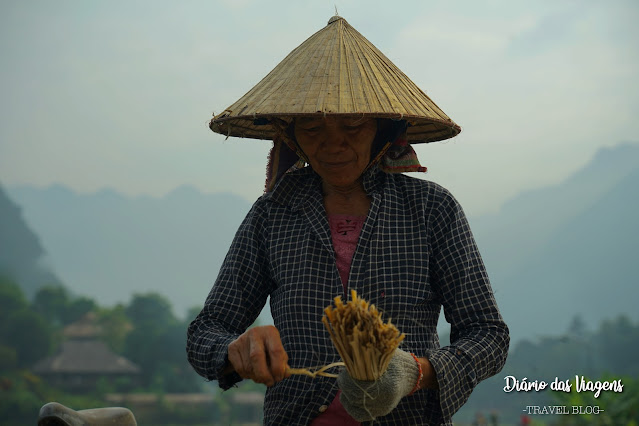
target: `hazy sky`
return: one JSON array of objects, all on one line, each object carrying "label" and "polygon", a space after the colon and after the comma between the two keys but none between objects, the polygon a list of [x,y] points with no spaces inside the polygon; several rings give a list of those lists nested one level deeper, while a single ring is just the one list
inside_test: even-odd
[{"label": "hazy sky", "polygon": [[162,195],[183,184],[191,184],[206,192],[234,192],[252,201],[262,193],[268,142],[221,137],[206,127],[213,112],[219,113],[252,87],[295,47],[324,26],[338,7],[339,14],[382,51],[462,127],[462,134],[447,142],[416,146],[421,162],[430,169],[426,177],[451,189],[471,215],[497,210],[504,201],[520,191],[560,181],[586,163],[599,147],[639,140],[639,25],[639,4],[636,0],[436,1],[254,1],[250,0],[204,1],[0,1],[0,182],[5,185],[26,184],[45,186],[59,182],[83,193],[109,187],[130,195]]}]

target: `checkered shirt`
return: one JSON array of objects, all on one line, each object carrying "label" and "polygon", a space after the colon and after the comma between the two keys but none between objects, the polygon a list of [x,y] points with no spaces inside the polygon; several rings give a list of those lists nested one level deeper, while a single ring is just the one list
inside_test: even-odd
[{"label": "checkered shirt", "polygon": [[[348,283],[362,297],[379,308],[406,336],[401,349],[429,359],[437,374],[439,390],[424,389],[404,398],[392,412],[375,420],[375,425],[425,425],[452,424],[451,417],[463,405],[478,382],[499,372],[505,362],[509,345],[508,329],[499,313],[485,269],[462,208],[448,191],[434,183],[397,174],[387,174],[374,168],[364,175],[364,188],[371,198],[371,205],[352,261]],[[189,362],[199,374],[227,389],[242,379],[235,373],[225,376],[221,373],[228,362],[226,347],[254,322],[270,295],[271,312],[292,368],[316,367],[341,360],[321,322],[323,310],[336,296],[344,294],[335,258],[328,221],[323,206],[320,179],[309,167],[287,174],[274,190],[257,200],[239,228],[203,309],[188,328],[187,351]],[[321,407],[330,405],[338,389],[335,379],[292,376],[267,389],[264,404],[264,423],[268,425],[306,425],[319,414]],[[451,325],[451,345],[440,348],[436,327],[442,305],[446,319]]]}]

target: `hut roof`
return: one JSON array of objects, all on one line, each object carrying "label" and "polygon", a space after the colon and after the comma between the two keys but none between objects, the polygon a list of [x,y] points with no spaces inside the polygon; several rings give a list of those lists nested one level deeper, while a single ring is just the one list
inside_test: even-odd
[{"label": "hut roof", "polygon": [[40,361],[34,366],[33,371],[38,374],[136,374],[140,372],[140,368],[129,360],[112,352],[105,343],[98,340],[82,340],[72,339],[67,341],[63,342],[57,354],[51,357],[46,358]]},{"label": "hut roof", "polygon": [[66,338],[93,338],[97,337],[102,333],[102,329],[97,323],[97,315],[92,312],[88,312],[84,317],[77,321],[66,326],[63,331],[63,336]]}]

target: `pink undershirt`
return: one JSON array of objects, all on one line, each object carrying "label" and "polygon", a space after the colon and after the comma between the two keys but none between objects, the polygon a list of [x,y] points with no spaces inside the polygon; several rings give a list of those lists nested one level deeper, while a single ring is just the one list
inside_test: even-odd
[{"label": "pink undershirt", "polygon": [[[348,279],[353,255],[355,251],[361,230],[366,217],[364,216],[357,216],[337,214],[333,214],[328,216],[329,223],[333,245],[336,255],[336,262],[343,286],[344,294],[347,295]],[[311,422],[311,426],[333,426],[337,425],[350,426],[361,425],[346,412],[339,399],[340,392],[339,390],[336,396],[328,408],[321,414]]]},{"label": "pink undershirt", "polygon": [[345,297],[348,293],[347,288],[351,263],[357,244],[365,218],[364,216],[357,216],[338,214],[333,214],[328,216],[329,223],[333,245],[336,255],[336,262],[343,286]]}]

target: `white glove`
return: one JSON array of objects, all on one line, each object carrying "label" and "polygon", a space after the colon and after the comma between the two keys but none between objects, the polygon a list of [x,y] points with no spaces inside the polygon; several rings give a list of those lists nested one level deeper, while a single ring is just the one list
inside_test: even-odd
[{"label": "white glove", "polygon": [[362,381],[351,378],[345,368],[341,370],[338,377],[338,384],[342,392],[340,398],[341,403],[350,415],[356,420],[360,422],[372,420],[390,413],[398,404],[401,399],[411,393],[420,378],[420,368],[413,355],[400,349],[396,349],[385,373],[378,379],[374,381]]}]

